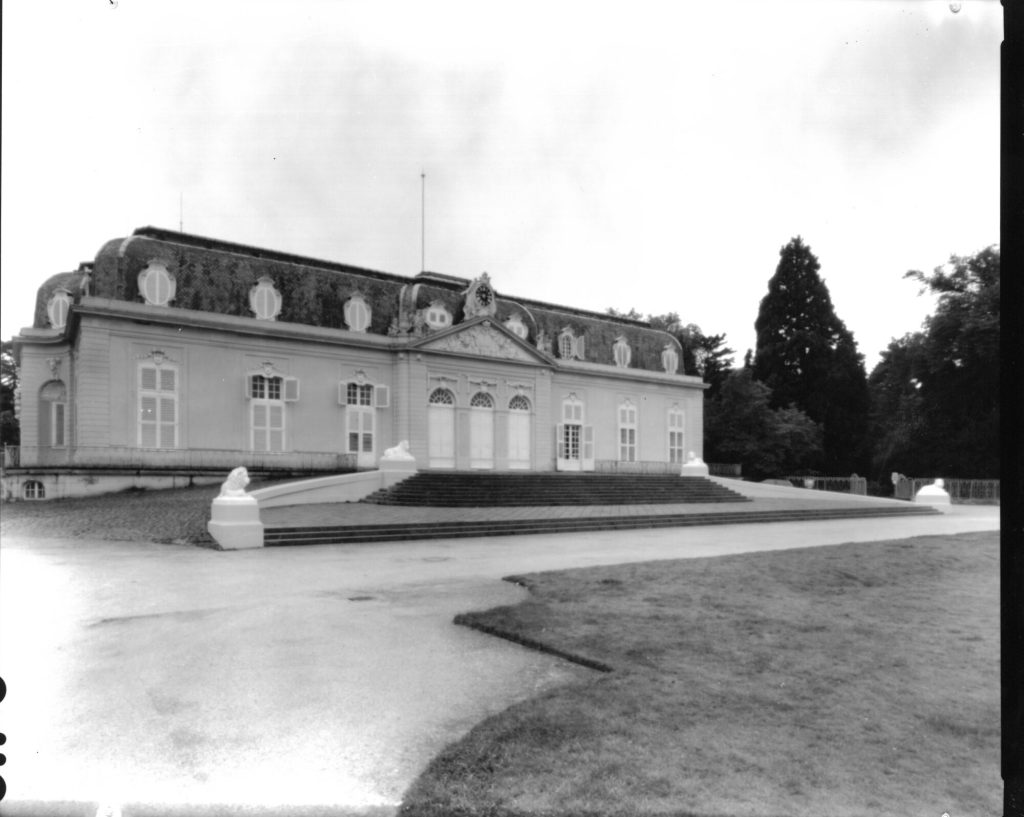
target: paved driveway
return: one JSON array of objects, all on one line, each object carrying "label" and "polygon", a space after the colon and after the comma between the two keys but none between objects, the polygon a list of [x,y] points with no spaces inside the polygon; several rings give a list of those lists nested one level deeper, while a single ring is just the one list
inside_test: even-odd
[{"label": "paved driveway", "polygon": [[124,816],[194,804],[188,813],[211,813],[213,805],[250,806],[239,813],[392,814],[407,787],[432,756],[483,718],[515,702],[587,674],[586,669],[450,624],[456,612],[516,602],[525,592],[499,579],[511,573],[667,558],[684,558],[935,533],[998,529],[998,508],[959,506],[939,517],[747,525],[277,549],[226,553],[183,546],[7,537],[0,548],[0,669],[9,689],[0,711],[8,761],[1,771],[9,789],[0,813],[95,814],[97,803],[123,805]]}]

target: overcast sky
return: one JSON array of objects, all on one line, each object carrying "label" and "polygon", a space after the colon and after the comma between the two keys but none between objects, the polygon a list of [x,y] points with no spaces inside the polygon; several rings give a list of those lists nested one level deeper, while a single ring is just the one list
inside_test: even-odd
[{"label": "overcast sky", "polygon": [[412,276],[421,270],[421,171],[426,173],[426,268],[469,278],[488,270],[499,292],[595,310],[635,308],[645,314],[672,311],[710,333],[726,333],[739,361],[755,340],[753,325],[781,246],[798,233],[818,256],[838,314],[853,332],[870,369],[891,338],[916,329],[933,306],[902,273],[932,267],[998,242],[1000,4],[994,0],[947,2],[868,0],[674,3],[516,2],[256,2],[252,0],[10,0],[3,4],[2,338],[31,324],[35,290],[46,277],[92,259],[102,243],[146,224],[176,229],[183,198],[184,231]]}]

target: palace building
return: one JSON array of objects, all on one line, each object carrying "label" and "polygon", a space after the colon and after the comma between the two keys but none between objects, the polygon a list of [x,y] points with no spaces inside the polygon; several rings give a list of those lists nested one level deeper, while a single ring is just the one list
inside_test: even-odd
[{"label": "palace building", "polygon": [[702,457],[703,381],[683,373],[681,348],[673,336],[640,322],[504,294],[485,272],[473,280],[431,272],[407,277],[149,227],[106,243],[92,262],[48,279],[39,290],[34,325],[13,338],[20,372],[21,446],[4,488],[13,498],[41,498],[117,487],[116,476],[216,475],[242,464],[255,471],[334,472],[375,469],[384,450],[406,439],[420,469],[568,471],[677,472],[691,451]]}]

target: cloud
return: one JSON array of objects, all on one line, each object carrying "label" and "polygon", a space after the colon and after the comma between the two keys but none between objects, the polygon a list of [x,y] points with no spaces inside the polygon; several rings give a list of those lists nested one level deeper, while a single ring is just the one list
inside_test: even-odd
[{"label": "cloud", "polygon": [[923,141],[950,110],[999,93],[990,78],[998,72],[999,12],[978,4],[968,4],[959,15],[948,11],[936,22],[933,7],[923,3],[916,7],[901,4],[893,10],[874,3],[877,13],[847,31],[841,46],[834,49],[814,79],[818,92],[806,96],[802,108],[803,123],[809,134],[821,134],[855,162],[889,157],[911,151]]}]

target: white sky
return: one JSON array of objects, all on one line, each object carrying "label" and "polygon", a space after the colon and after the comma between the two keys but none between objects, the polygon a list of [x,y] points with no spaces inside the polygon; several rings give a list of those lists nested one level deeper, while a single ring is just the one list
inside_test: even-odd
[{"label": "white sky", "polygon": [[907,269],[929,269],[998,241],[1000,4],[994,0],[966,0],[957,14],[944,2],[876,0],[797,2],[402,2],[179,0],[8,0],[3,4],[2,307],[0,334],[5,340],[31,322],[36,288],[46,277],[91,259],[105,241],[147,224],[177,229],[181,194],[187,232],[414,276],[421,268],[421,170],[426,172],[426,267],[469,278],[488,270],[499,292],[601,311],[611,306],[658,314],[673,310],[708,333],[726,332],[738,362],[755,341],[753,324],[783,244],[799,233],[818,257],[838,314],[853,332],[870,369],[890,339],[916,329],[933,304],[901,277]]}]

